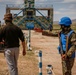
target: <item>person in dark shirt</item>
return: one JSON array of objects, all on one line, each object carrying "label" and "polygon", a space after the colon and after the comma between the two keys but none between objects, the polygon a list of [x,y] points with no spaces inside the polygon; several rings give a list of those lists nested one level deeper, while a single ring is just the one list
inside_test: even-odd
[{"label": "person in dark shirt", "polygon": [[18,27],[12,23],[12,14],[10,13],[6,13],[4,16],[5,23],[6,25],[1,29],[0,30],[0,42],[2,42],[2,40],[5,46],[5,51],[4,49],[5,56],[8,66],[10,74],[11,75],[18,75],[17,61],[18,60],[19,52],[19,42],[21,39],[23,50],[22,52],[23,56],[26,55],[26,47],[25,49],[26,45],[25,47],[26,43],[25,45],[25,40],[22,30]]}]

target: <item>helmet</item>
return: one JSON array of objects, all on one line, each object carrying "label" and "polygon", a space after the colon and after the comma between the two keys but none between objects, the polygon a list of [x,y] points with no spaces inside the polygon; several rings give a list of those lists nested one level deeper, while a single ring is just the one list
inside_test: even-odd
[{"label": "helmet", "polygon": [[11,21],[12,19],[12,14],[10,13],[6,13],[4,16],[4,20],[7,20]]},{"label": "helmet", "polygon": [[71,19],[68,17],[62,17],[59,22],[59,25],[70,26],[72,23]]}]

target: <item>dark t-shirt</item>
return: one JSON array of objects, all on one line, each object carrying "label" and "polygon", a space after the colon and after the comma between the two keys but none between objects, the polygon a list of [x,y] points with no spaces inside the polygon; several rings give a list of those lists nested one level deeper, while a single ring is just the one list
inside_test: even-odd
[{"label": "dark t-shirt", "polygon": [[20,28],[15,25],[14,25],[11,23],[8,24],[1,29],[0,34],[0,41],[4,40],[5,49],[6,48],[20,47],[19,46],[19,39],[23,42],[24,41],[24,37],[23,33]]}]

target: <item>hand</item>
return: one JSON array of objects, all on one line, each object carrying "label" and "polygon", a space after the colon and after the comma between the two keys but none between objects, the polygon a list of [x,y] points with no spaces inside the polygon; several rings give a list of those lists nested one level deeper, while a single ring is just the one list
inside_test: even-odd
[{"label": "hand", "polygon": [[66,55],[64,54],[61,55],[63,61],[64,60],[66,59]]},{"label": "hand", "polygon": [[4,44],[4,42],[0,42],[0,44]]},{"label": "hand", "polygon": [[24,57],[26,54],[26,50],[24,48],[22,53]]}]

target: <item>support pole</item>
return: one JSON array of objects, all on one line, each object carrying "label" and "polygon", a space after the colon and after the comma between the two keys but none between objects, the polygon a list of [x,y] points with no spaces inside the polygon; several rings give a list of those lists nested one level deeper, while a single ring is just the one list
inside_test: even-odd
[{"label": "support pole", "polygon": [[32,50],[31,47],[31,42],[30,44],[31,40],[31,30],[29,28],[29,30],[28,37],[29,35],[28,40],[28,50],[32,51],[30,50]]},{"label": "support pole", "polygon": [[42,51],[39,51],[39,75],[42,75]]}]

